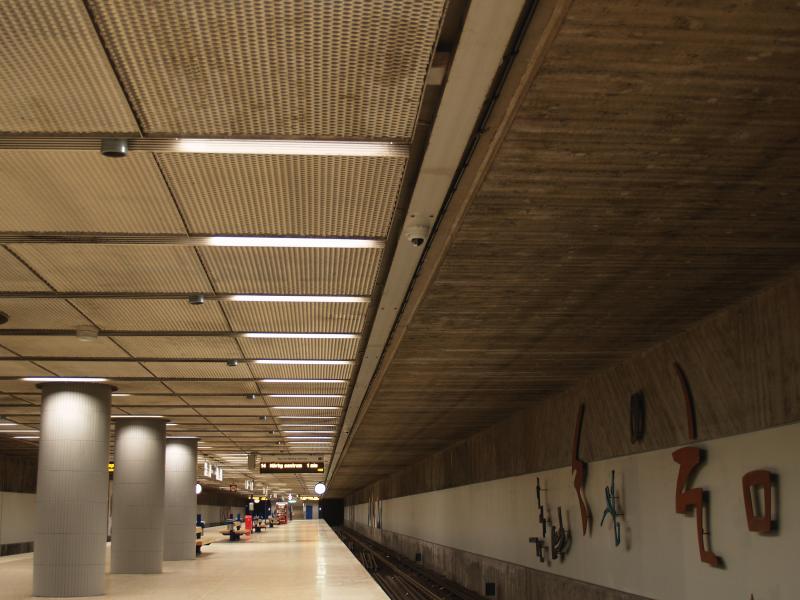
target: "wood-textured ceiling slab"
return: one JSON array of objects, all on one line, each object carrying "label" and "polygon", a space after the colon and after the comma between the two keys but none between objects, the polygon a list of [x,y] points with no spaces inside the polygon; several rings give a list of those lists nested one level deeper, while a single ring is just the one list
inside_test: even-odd
[{"label": "wood-textured ceiling slab", "polygon": [[0,150],[0,204],[3,208],[2,231],[36,232],[186,233],[180,216],[155,162],[149,154],[134,153],[121,160],[108,159],[98,152],[51,150]]},{"label": "wood-textured ceiling slab", "polygon": [[314,332],[337,333],[360,333],[363,328],[367,311],[369,307],[367,303],[270,303],[248,302],[224,302],[223,309],[233,329],[239,331],[262,332]]},{"label": "wood-textured ceiling slab", "polygon": [[[149,331],[223,331],[227,329],[227,322],[217,302],[208,302],[202,305],[189,305],[188,301],[178,300],[132,299],[103,299],[76,299],[73,303],[99,327],[104,330]],[[0,306],[5,301],[0,300]]]},{"label": "wood-textured ceiling slab", "polygon": [[54,2],[35,0],[6,0],[0,4],[0,58],[3,84],[0,88],[0,131],[11,133],[87,133],[100,132],[129,133],[138,131],[137,124],[119,85],[89,16],[80,0],[61,0]]},{"label": "wood-textured ceiling slab", "polygon": [[215,288],[219,293],[351,295],[371,295],[374,286],[382,254],[382,249],[300,248],[253,248],[212,247],[198,249]]},{"label": "wood-textured ceiling slab", "polygon": [[134,357],[150,358],[154,357],[163,358],[222,358],[237,359],[243,357],[235,338],[222,336],[191,336],[187,335],[177,336],[114,336],[114,340]]},{"label": "wood-textured ceiling slab", "polygon": [[[362,474],[349,467],[366,461],[387,472],[422,458],[427,440],[436,440],[435,450],[505,417],[508,413],[574,385],[590,373],[679,332],[704,317],[745,297],[800,265],[800,215],[796,202],[800,185],[800,16],[794,3],[753,4],[716,1],[692,4],[626,0],[612,4],[575,0],[443,262],[416,313],[342,463],[342,482],[334,478],[337,493],[369,483],[381,469]],[[399,463],[388,438],[399,440],[410,450]]]},{"label": "wood-textured ceiling slab", "polygon": [[108,2],[93,0],[88,3],[99,25],[99,31],[146,133],[175,133],[207,136],[385,138],[411,138],[427,70],[438,32],[445,0],[402,0],[389,3],[355,0],[346,3],[242,0],[232,3],[222,0],[199,2],[193,0]]},{"label": "wood-textured ceiling slab", "polygon": [[180,246],[70,244],[68,251],[56,244],[14,244],[9,247],[58,291],[67,292],[83,291],[100,292],[210,292],[212,287],[193,248]]},{"label": "wood-textured ceiling slab", "polygon": [[8,322],[0,327],[8,329],[72,329],[78,326],[92,324],[66,300],[56,299],[26,298],[0,298],[0,310],[9,316]]},{"label": "wood-textured ceiling slab", "polygon": [[205,234],[344,236],[353,237],[385,237],[389,228],[406,165],[405,159],[382,157],[353,157],[173,154],[162,154],[157,156],[192,233]]},{"label": "wood-textured ceiling slab", "polygon": [[99,337],[91,342],[82,341],[75,336],[1,335],[0,344],[20,355],[30,357],[39,356],[62,357],[66,356],[73,357],[96,357],[103,358],[127,356],[126,352],[108,338]]}]

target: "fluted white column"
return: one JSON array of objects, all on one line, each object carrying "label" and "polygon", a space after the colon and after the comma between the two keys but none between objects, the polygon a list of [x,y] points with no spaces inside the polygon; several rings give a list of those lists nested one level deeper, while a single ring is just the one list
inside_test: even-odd
[{"label": "fluted white column", "polygon": [[35,596],[61,597],[103,595],[107,520],[109,423],[112,386],[98,383],[64,383],[42,383],[42,399],[34,545],[33,592]]},{"label": "fluted white column", "polygon": [[196,480],[198,437],[172,437],[167,439],[165,459],[165,523],[164,560],[193,560],[196,555],[196,543],[195,526],[197,509]]},{"label": "fluted white column", "polygon": [[112,495],[111,573],[160,573],[162,569],[164,534],[165,435],[167,419],[160,417],[126,416],[113,418],[115,425],[115,468]]}]

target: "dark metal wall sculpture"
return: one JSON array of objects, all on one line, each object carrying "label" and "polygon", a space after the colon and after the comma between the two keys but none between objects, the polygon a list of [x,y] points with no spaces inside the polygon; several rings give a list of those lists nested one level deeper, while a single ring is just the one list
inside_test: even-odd
[{"label": "dark metal wall sculpture", "polygon": [[556,560],[563,559],[568,551],[571,544],[571,536],[569,530],[565,529],[563,525],[563,520],[561,506],[557,507],[558,523],[557,528],[554,523],[546,518],[541,496],[541,492],[546,490],[541,487],[539,478],[537,478],[536,491],[538,510],[538,521],[542,529],[541,537],[533,537],[529,538],[529,542],[535,544],[537,558],[541,563],[545,562],[548,547],[547,545],[548,523],[550,526],[550,544],[549,548],[550,552],[550,560]]},{"label": "dark metal wall sculpture", "polygon": [[673,366],[680,382],[683,393],[687,418],[688,433],[689,439],[697,439],[696,417],[694,400],[688,379],[682,367],[678,362],[674,362]]},{"label": "dark metal wall sculpture", "polygon": [[605,487],[605,491],[606,507],[601,519],[601,527],[607,515],[611,518],[615,542],[615,546],[619,546],[621,542],[620,524],[617,517],[623,516],[623,513],[619,512],[618,499],[615,486],[615,471],[611,470],[611,485]]},{"label": "dark metal wall sculpture", "polygon": [[696,522],[697,538],[701,561],[715,567],[721,566],[721,558],[714,554],[706,544],[706,540],[710,540],[710,532],[703,527],[704,515],[708,497],[707,493],[701,488],[695,488],[687,489],[691,477],[696,468],[703,462],[703,451],[697,447],[685,447],[675,451],[672,455],[673,460],[679,464],[679,472],[677,478],[675,500],[677,513],[686,514],[694,510]]},{"label": "dark metal wall sculpture", "polygon": [[585,497],[585,485],[587,474],[587,464],[579,459],[579,449],[583,418],[584,417],[585,405],[581,404],[578,412],[573,440],[572,459],[573,484],[577,494],[580,510],[583,536],[586,534],[590,524],[591,516],[590,508]]},{"label": "dark metal wall sculpture", "polygon": [[630,397],[630,422],[631,444],[636,443],[641,441],[644,437],[645,421],[645,397],[643,391],[638,391]]},{"label": "dark metal wall sculpture", "polygon": [[[777,529],[777,519],[773,520],[772,511],[772,492],[777,482],[777,475],[766,470],[758,470],[745,473],[742,480],[746,516],[749,531],[765,534],[769,533]],[[763,489],[764,501],[760,515],[756,515],[754,496],[758,494],[758,489]]]}]

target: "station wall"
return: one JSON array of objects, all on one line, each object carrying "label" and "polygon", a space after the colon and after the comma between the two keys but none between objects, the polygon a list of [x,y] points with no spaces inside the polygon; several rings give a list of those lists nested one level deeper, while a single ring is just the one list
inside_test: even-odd
[{"label": "station wall", "polygon": [[[557,396],[532,401],[530,407],[420,462],[377,481],[347,498],[346,523],[411,556],[424,547],[428,566],[481,593],[484,581],[496,580],[504,598],[545,597],[549,599],[698,598],[789,599],[783,580],[797,589],[798,581],[782,558],[800,543],[791,508],[800,505],[797,429],[800,408],[800,276],[795,275],[749,299],[708,318],[687,331],[584,380]],[[570,483],[573,433],[579,405],[586,406],[579,456],[590,465],[587,488],[595,513],[595,530],[589,539],[577,532],[573,548],[562,565],[534,565],[534,550],[528,539],[536,534],[535,476],[546,479],[551,509],[561,503],[574,533],[579,529],[575,493]],[[712,546],[726,561],[726,569],[715,569],[699,562],[693,518],[674,514],[677,467],[670,455],[672,449],[692,444],[709,449],[708,463],[699,470],[696,482],[710,489]],[[751,468],[775,468],[780,476],[781,530],[777,536],[763,538],[746,530],[740,477]],[[608,531],[599,529],[604,489],[613,468],[619,476],[629,533],[630,549],[614,548]],[[645,432],[642,441],[632,442],[630,428],[630,397],[639,390],[645,395]],[[695,403],[697,439],[689,437],[683,392],[674,366],[677,361],[686,373]],[[383,530],[366,526],[369,500],[382,502]],[[501,509],[493,512],[489,505],[501,500]]]}]

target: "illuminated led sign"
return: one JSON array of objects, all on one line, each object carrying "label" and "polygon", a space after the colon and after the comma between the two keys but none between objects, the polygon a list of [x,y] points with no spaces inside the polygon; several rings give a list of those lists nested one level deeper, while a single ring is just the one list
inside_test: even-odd
[{"label": "illuminated led sign", "polygon": [[275,473],[289,473],[293,474],[306,473],[320,473],[324,472],[324,462],[260,462],[260,473],[264,474]]}]

